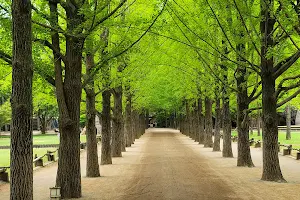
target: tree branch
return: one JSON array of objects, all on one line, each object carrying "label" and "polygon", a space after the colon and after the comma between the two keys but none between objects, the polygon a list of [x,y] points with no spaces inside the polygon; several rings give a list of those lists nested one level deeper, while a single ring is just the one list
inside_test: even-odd
[{"label": "tree branch", "polygon": [[291,56],[284,60],[278,63],[274,68],[274,78],[276,79],[292,66],[298,59],[300,56],[300,50],[299,50]]}]

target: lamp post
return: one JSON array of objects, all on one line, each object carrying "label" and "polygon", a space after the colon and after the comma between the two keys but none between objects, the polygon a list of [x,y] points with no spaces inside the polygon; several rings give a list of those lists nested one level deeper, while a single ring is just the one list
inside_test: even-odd
[{"label": "lamp post", "polygon": [[61,200],[61,196],[60,189],[62,188],[58,187],[51,187],[50,190],[50,199],[53,200]]}]

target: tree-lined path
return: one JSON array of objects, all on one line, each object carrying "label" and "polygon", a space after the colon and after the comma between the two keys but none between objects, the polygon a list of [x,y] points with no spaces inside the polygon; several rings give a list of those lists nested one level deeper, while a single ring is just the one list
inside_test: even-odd
[{"label": "tree-lined path", "polygon": [[[109,165],[101,166],[101,170],[104,176],[97,178],[89,178],[85,177],[85,164],[86,154],[84,151],[81,156],[83,195],[81,199],[88,200],[98,199],[111,200],[143,200],[186,199],[190,200],[197,199],[205,200],[248,199],[267,199],[277,200],[284,199],[295,200],[299,199],[300,193],[299,189],[300,185],[300,179],[295,176],[300,170],[298,166],[299,162],[289,158],[280,156],[283,172],[290,184],[271,183],[259,181],[261,166],[261,149],[252,149],[253,159],[257,166],[255,169],[234,167],[237,158],[221,158],[221,153],[216,152],[212,152],[210,148],[203,148],[203,145],[199,145],[188,137],[173,129],[148,129],[144,135],[139,139],[135,141],[135,144],[128,148],[121,158],[113,158],[114,165]],[[48,188],[55,183],[55,173],[58,165],[54,164],[34,172],[34,199],[39,200],[49,200],[49,195]],[[1,200],[9,199],[9,185],[0,185]],[[236,149],[235,142],[232,149]],[[236,156],[236,151],[234,150],[234,156]]]}]

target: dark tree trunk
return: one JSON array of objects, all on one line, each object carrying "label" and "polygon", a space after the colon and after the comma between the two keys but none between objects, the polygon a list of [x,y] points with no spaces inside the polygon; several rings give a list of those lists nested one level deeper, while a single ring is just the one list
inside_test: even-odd
[{"label": "dark tree trunk", "polygon": [[[56,93],[59,110],[60,138],[59,158],[56,183],[56,186],[61,187],[61,192],[62,198],[77,198],[81,197],[81,183],[80,160],[80,133],[79,129],[80,107],[82,87],[81,81],[82,63],[81,64],[84,39],[77,37],[68,36],[66,39],[66,53],[65,60],[67,61],[65,64],[64,80],[63,81],[61,62],[61,56],[54,51],[55,75],[55,79]],[[75,35],[79,30],[77,28],[83,20],[83,16],[79,14],[78,9],[69,4],[66,5],[67,26],[68,32],[73,32]],[[56,27],[58,22],[57,11],[57,1],[49,1],[50,7],[51,26]],[[58,51],[60,51],[59,42],[59,35],[53,31],[52,36],[52,46]]]},{"label": "dark tree trunk", "polygon": [[[89,177],[99,177],[100,175],[100,170],[98,162],[98,152],[96,135],[97,135],[95,118],[96,119],[95,97],[94,85],[94,81],[90,81],[87,85],[85,89],[86,95],[86,129],[87,157],[86,176]],[[87,53],[86,60],[86,73],[89,77],[92,67],[93,69],[94,63],[94,57],[93,53]]]},{"label": "dark tree trunk", "polygon": [[191,114],[192,120],[192,138],[196,143],[198,139],[197,138],[197,131],[198,127],[197,120],[197,112],[196,108],[197,106],[196,102],[194,103],[193,104],[193,109]]},{"label": "dark tree trunk", "polygon": [[204,147],[213,147],[212,134],[213,130],[212,113],[212,101],[207,96],[205,99],[205,138]]},{"label": "dark tree trunk", "polygon": [[199,108],[197,104],[199,103],[197,101],[195,104],[194,121],[195,119],[195,142],[198,142],[199,144],[199,139],[200,135],[199,133],[200,125],[199,110]]},{"label": "dark tree trunk", "polygon": [[268,55],[268,51],[274,46],[274,43],[272,34],[274,30],[275,19],[273,18],[270,10],[273,5],[273,0],[268,0],[266,1],[261,1],[261,31],[262,37],[261,46],[261,69],[262,91],[262,107],[263,129],[263,169],[262,180],[284,182],[285,180],[282,175],[279,162],[278,153],[278,130],[276,106],[277,102],[275,92],[275,77],[273,76],[274,68],[274,58]]},{"label": "dark tree trunk", "polygon": [[45,115],[41,115],[39,116],[38,116],[40,123],[40,128],[41,134],[46,134],[47,128],[47,120]]},{"label": "dark tree trunk", "polygon": [[133,145],[135,141],[135,140],[137,137],[137,128],[136,115],[136,111],[134,110],[132,110],[131,116],[132,132],[132,138],[131,140]]},{"label": "dark tree trunk", "polygon": [[122,107],[122,86],[119,86],[114,89],[114,117],[112,123],[113,121],[113,126],[112,145],[112,156],[115,157],[122,157],[122,141],[123,137],[122,128],[123,124]]},{"label": "dark tree trunk", "polygon": [[102,144],[101,149],[101,165],[112,164],[111,147],[111,116],[110,109],[111,111],[110,104],[110,99],[111,95],[110,91],[107,91],[107,90],[102,93],[102,107],[103,105],[102,114],[102,136],[101,140]]},{"label": "dark tree trunk", "polygon": [[[249,108],[249,101],[247,88],[246,69],[243,65],[239,65],[237,68],[236,76],[237,88],[238,92],[237,93],[237,121],[238,143],[238,151],[237,166],[243,166],[254,167],[254,165],[252,161],[249,143],[249,118],[248,113],[247,115],[245,111]],[[244,49],[244,45],[238,45],[238,50],[239,48],[241,53],[243,51],[240,49]]]},{"label": "dark tree trunk", "polygon": [[286,109],[286,140],[291,140],[291,109],[290,104],[287,104]]},{"label": "dark tree trunk", "polygon": [[12,1],[13,43],[12,74],[12,94],[11,98],[12,116],[11,143],[10,158],[11,175],[10,192],[10,200],[33,200],[33,173],[32,140],[32,115],[33,111],[32,100],[32,80],[33,74],[32,51],[31,7],[31,1],[14,0]]},{"label": "dark tree trunk", "polygon": [[121,138],[122,142],[122,152],[126,152],[126,142],[125,127],[125,119],[123,115],[122,121],[121,132],[123,133],[122,136],[122,140]]},{"label": "dark tree trunk", "polygon": [[233,157],[231,139],[231,128],[232,128],[231,124],[231,120],[229,102],[229,98],[226,90],[224,86],[223,97],[223,145],[222,156],[225,157]]},{"label": "dark tree trunk", "polygon": [[[106,90],[102,92],[102,131],[101,144],[102,142],[101,151],[101,165],[112,164],[111,145],[111,103],[110,99],[111,97],[111,93],[108,88],[110,88],[110,68],[107,62],[106,62],[102,68],[101,73],[102,71],[103,83],[102,81],[103,88],[107,89]],[[101,35],[101,39],[104,43],[104,45],[101,52],[101,56],[104,57],[108,54],[107,50],[108,44],[109,29],[107,28],[106,27]]]},{"label": "dark tree trunk", "polygon": [[257,129],[257,136],[261,136],[261,120],[260,111],[258,111],[257,122],[257,127],[256,125]]},{"label": "dark tree trunk", "polygon": [[216,102],[215,115],[216,113],[215,120],[215,127],[214,138],[213,151],[221,151],[220,146],[220,136],[221,120],[221,112],[220,103],[220,99],[217,94],[216,98]]},{"label": "dark tree trunk", "polygon": [[127,95],[126,101],[125,114],[125,128],[124,126],[125,133],[126,143],[126,147],[130,147],[132,143],[132,121],[131,117],[132,119],[131,104],[131,95]]},{"label": "dark tree trunk", "polygon": [[[82,52],[82,42],[74,38],[69,38],[66,42],[67,50],[67,54],[68,64],[65,68],[65,79],[63,89],[65,98],[65,102],[67,107],[67,112],[70,118],[65,118],[65,116],[60,116],[60,140],[59,157],[57,177],[57,186],[61,187],[61,190],[63,198],[77,198],[81,197],[81,183],[80,160],[80,132],[79,127],[81,94],[82,90],[81,79],[82,64],[81,66]],[[60,111],[65,113],[65,110]]]},{"label": "dark tree trunk", "polygon": [[191,119],[189,118],[191,118],[190,114],[190,110],[188,101],[186,99],[186,104],[185,102],[186,108],[186,118],[185,122],[186,126],[185,130],[186,132],[185,134],[190,137],[191,135],[191,122],[190,124]]},{"label": "dark tree trunk", "polygon": [[145,117],[145,129],[148,129],[149,127],[149,110],[146,110]]},{"label": "dark tree trunk", "polygon": [[198,101],[198,111],[199,127],[198,131],[199,133],[199,144],[204,144],[204,135],[205,137],[204,133],[205,135],[204,130],[204,116],[202,112],[203,108],[202,110],[202,102],[203,102],[201,98],[199,98]]}]

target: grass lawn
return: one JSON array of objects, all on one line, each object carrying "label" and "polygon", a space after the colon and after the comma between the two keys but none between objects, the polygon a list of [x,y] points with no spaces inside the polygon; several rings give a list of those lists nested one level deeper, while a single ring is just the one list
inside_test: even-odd
[{"label": "grass lawn", "polygon": [[[300,132],[292,132],[291,135],[292,139],[290,140],[286,140],[286,132],[280,131],[279,134],[279,139],[278,139],[281,144],[293,145],[293,148],[300,148]],[[255,130],[253,134],[254,135],[249,135],[250,140],[252,138],[254,138],[256,140],[261,140],[262,142],[262,136],[257,136],[257,132]],[[236,131],[232,131],[232,135],[235,136],[237,135],[237,133]]]},{"label": "grass lawn", "polygon": [[[286,132],[282,131],[279,131],[279,137],[278,141],[282,144],[287,145],[291,145],[296,149],[300,149],[300,132],[291,132],[291,140],[286,140]],[[254,130],[253,135],[249,135],[249,139],[254,138],[255,140],[259,140],[262,141],[262,136],[257,136],[257,131],[255,131]],[[297,152],[298,151],[293,150],[292,153],[293,156],[296,156]],[[237,131],[232,131],[232,135],[235,136],[237,135]],[[283,148],[284,147],[281,147],[281,152]]]},{"label": "grass lawn", "polygon": [[[33,138],[33,144],[59,144],[59,139],[57,135],[55,134],[48,134],[44,135],[34,135]],[[10,144],[10,137],[8,136],[0,136],[0,146],[9,146]],[[81,135],[80,138],[81,142],[86,142],[86,137],[85,135]]]},{"label": "grass lawn", "polygon": [[[58,144],[59,142],[57,135],[52,135],[48,134],[50,135],[34,135],[33,138],[33,143],[36,144]],[[5,167],[10,165],[10,150],[8,149],[0,149],[0,165],[1,167],[5,166]],[[52,151],[57,150],[54,148],[34,148],[33,151],[33,158],[36,153],[39,156],[41,156],[48,152],[47,151],[47,150]],[[9,146],[10,144],[10,137],[8,136],[0,136],[0,146]],[[86,137],[85,135],[81,135],[80,138],[81,142],[86,142]],[[44,163],[47,162],[47,157],[43,157]],[[57,152],[55,155],[55,158],[57,158]]]}]

